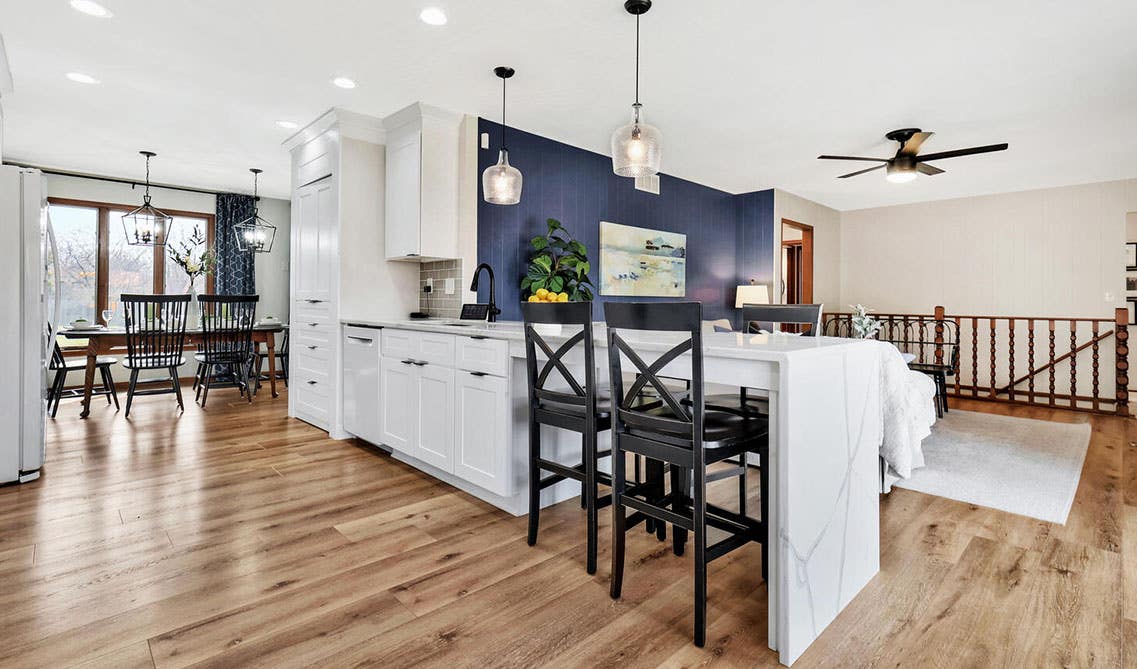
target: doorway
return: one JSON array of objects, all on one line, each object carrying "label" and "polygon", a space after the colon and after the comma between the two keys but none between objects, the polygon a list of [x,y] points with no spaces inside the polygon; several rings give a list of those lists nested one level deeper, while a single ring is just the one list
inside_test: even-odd
[{"label": "doorway", "polygon": [[781,302],[785,304],[813,304],[813,290],[813,227],[784,218],[781,222],[782,226],[782,253]]}]

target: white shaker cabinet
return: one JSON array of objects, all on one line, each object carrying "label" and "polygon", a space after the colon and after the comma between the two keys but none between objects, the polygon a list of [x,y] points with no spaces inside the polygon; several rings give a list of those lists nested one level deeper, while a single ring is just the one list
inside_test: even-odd
[{"label": "white shaker cabinet", "polygon": [[459,257],[459,219],[462,170],[476,172],[476,164],[470,164],[470,157],[476,154],[461,151],[462,115],[417,102],[383,120],[387,135],[386,156],[386,258],[396,260],[425,260]]},{"label": "white shaker cabinet", "polygon": [[454,466],[453,474],[498,495],[507,496],[513,493],[509,480],[510,432],[510,408],[509,385],[506,378],[475,371],[456,371],[454,418],[455,425]]},{"label": "white shaker cabinet", "polygon": [[453,473],[454,463],[454,369],[416,360],[415,399],[416,432],[415,457],[448,473]]},{"label": "white shaker cabinet", "polygon": [[383,401],[378,408],[381,415],[381,442],[395,451],[414,456],[416,439],[415,430],[418,420],[416,406],[416,369],[410,359],[383,357],[381,361],[381,397]]}]

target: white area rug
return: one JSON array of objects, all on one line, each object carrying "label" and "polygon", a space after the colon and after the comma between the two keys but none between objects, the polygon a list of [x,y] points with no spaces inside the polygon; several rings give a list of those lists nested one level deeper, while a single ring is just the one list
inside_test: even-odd
[{"label": "white area rug", "polygon": [[1065,524],[1075,495],[1092,429],[1088,423],[1072,424],[1033,420],[982,413],[952,410],[932,428],[932,434],[922,442],[927,467],[916,470],[909,479],[894,481],[896,486],[1057,523]]}]

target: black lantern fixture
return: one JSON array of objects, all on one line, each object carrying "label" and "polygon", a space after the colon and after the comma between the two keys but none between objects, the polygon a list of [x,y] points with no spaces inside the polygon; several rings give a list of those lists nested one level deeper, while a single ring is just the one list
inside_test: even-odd
[{"label": "black lantern fixture", "polygon": [[612,134],[611,143],[613,170],[615,174],[625,177],[644,177],[658,174],[660,167],[662,135],[658,129],[643,122],[642,106],[639,100],[639,68],[640,16],[646,13],[652,6],[651,0],[625,0],[624,5],[625,10],[636,17],[635,102],[632,107],[632,118],[630,123],[619,128]]},{"label": "black lantern fixture", "polygon": [[122,216],[127,244],[135,246],[165,246],[173,219],[151,205],[151,199],[149,191],[150,159],[157,155],[152,151],[139,151],[146,159],[146,177],[143,205]]},{"label": "black lantern fixture", "polygon": [[515,74],[515,70],[509,67],[499,66],[494,69],[494,74],[502,80],[502,143],[497,164],[487,168],[482,174],[484,200],[489,203],[503,205],[514,205],[519,203],[521,197],[523,177],[518,169],[510,165],[508,150],[505,139],[506,133],[506,97],[505,90],[506,80]]},{"label": "black lantern fixture", "polygon": [[277,228],[259,215],[258,177],[263,170],[256,168],[249,168],[254,175],[254,209],[253,216],[234,226],[234,230],[239,250],[260,253],[267,253],[271,251]]}]

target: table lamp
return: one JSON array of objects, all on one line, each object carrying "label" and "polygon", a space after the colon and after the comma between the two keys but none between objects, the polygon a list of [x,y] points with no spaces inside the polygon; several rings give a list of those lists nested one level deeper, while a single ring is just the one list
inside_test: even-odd
[{"label": "table lamp", "polygon": [[736,293],[735,308],[741,309],[746,304],[769,304],[769,290],[767,285],[763,284],[757,284],[753,279],[749,285],[741,285],[737,286]]}]

